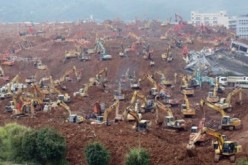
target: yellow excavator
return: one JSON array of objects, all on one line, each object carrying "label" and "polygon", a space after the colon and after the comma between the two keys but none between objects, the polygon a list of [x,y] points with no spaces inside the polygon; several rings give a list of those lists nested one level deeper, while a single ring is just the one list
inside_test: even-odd
[{"label": "yellow excavator", "polygon": [[201,99],[200,104],[201,110],[203,110],[204,105],[206,105],[210,108],[220,113],[222,117],[221,120],[220,130],[221,129],[230,129],[228,130],[240,129],[242,125],[241,124],[241,120],[237,118],[233,118],[227,115],[226,114],[224,110],[220,107],[216,105],[205,100]]},{"label": "yellow excavator", "polygon": [[125,94],[122,93],[121,82],[119,82],[118,85],[118,89],[114,91],[114,100],[117,100],[122,101],[120,100],[125,100]]},{"label": "yellow excavator", "polygon": [[145,112],[154,112],[155,106],[155,104],[153,100],[147,100],[146,96],[145,96],[139,92],[138,91],[134,91],[132,98],[130,102],[131,105],[134,105],[136,101],[137,103],[138,99],[141,99],[142,101],[141,108],[140,112],[144,113]]},{"label": "yellow excavator", "polygon": [[66,51],[65,51],[64,55],[64,59],[68,59],[75,58],[79,57],[82,52],[80,46],[77,46],[77,48],[76,46],[74,50]]},{"label": "yellow excavator", "polygon": [[89,79],[89,82],[94,84],[95,85],[104,85],[107,81],[108,70],[109,69],[105,68],[101,70],[96,74],[96,76]]},{"label": "yellow excavator", "polygon": [[219,89],[219,85],[218,81],[216,81],[215,86],[213,90],[213,92],[208,92],[208,95],[206,99],[208,102],[215,103],[219,101],[219,96],[217,96],[217,90]]},{"label": "yellow excavator", "polygon": [[88,97],[88,91],[89,87],[93,86],[93,84],[89,82],[90,83],[84,84],[84,87],[79,89],[79,91],[73,93],[73,96],[76,97],[78,96],[83,97]]},{"label": "yellow excavator", "polygon": [[182,82],[181,89],[182,94],[184,94],[188,96],[194,96],[194,89],[189,87],[189,82],[188,84],[187,76],[183,76],[182,78]]},{"label": "yellow excavator", "polygon": [[170,44],[168,48],[167,48],[165,53],[161,54],[161,57],[163,61],[171,62],[173,59],[171,51],[171,47]]},{"label": "yellow excavator", "polygon": [[135,125],[133,127],[136,131],[140,132],[144,132],[148,131],[148,129],[151,124],[149,120],[141,120],[138,113],[134,111],[128,111],[128,114],[132,116],[133,116],[133,117],[135,120]]},{"label": "yellow excavator", "polygon": [[227,96],[227,98],[221,98],[219,102],[214,104],[217,106],[218,106],[223,109],[227,111],[227,112],[231,112],[232,110],[232,97],[236,95],[237,94],[239,94],[239,102],[237,103],[242,104],[242,88],[235,88],[234,90],[230,92]]},{"label": "yellow excavator", "polygon": [[172,86],[173,82],[168,80],[167,79],[165,75],[162,71],[159,71],[155,72],[155,73],[161,76],[160,79],[160,84],[167,86]]},{"label": "yellow excavator", "polygon": [[184,104],[181,105],[181,112],[183,113],[184,117],[192,117],[196,115],[196,110],[195,109],[190,107],[190,105],[188,97],[185,93],[184,95]]},{"label": "yellow excavator", "polygon": [[[219,162],[220,158],[223,157],[228,157],[232,163],[235,162],[236,158],[236,154],[242,151],[242,146],[238,144],[238,143],[234,141],[226,140],[226,136],[224,136],[220,133],[212,129],[205,127],[201,130],[200,134],[206,134],[217,139],[213,143],[213,147],[215,152],[214,159],[215,162]],[[187,150],[190,151],[194,150],[195,148],[194,144],[192,142],[192,144],[187,146]]]},{"label": "yellow excavator", "polygon": [[158,94],[159,96],[159,91],[157,82],[153,79],[152,75],[147,75],[146,77],[153,86],[150,90],[149,93],[151,96],[155,98]]},{"label": "yellow excavator", "polygon": [[162,103],[160,102],[156,99],[156,120],[158,124],[159,113],[158,109],[161,109],[167,113],[167,117],[166,115],[165,118],[163,122],[163,126],[169,128],[171,128],[179,130],[185,130],[187,125],[186,124],[185,120],[181,119],[175,119],[173,115],[172,110],[171,111],[170,106],[166,106]]},{"label": "yellow excavator", "polygon": [[84,121],[85,121],[84,117],[80,116],[76,114],[72,114],[69,106],[67,105],[63,102],[58,102],[57,106],[61,106],[62,107],[66,110],[67,110],[67,111],[69,115],[69,116],[66,121],[69,121],[71,123],[78,123],[79,124],[83,122]]}]

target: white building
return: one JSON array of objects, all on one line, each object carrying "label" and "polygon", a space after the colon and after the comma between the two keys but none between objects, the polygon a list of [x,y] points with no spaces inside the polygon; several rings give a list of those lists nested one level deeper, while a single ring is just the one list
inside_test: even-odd
[{"label": "white building", "polygon": [[224,25],[227,29],[229,24],[229,19],[227,15],[226,11],[221,11],[217,13],[201,13],[196,11],[192,11],[191,14],[191,21],[193,25],[198,26],[202,25],[209,26],[219,26]]},{"label": "white building", "polygon": [[237,17],[236,22],[236,34],[239,38],[248,39],[248,15],[245,15]]}]

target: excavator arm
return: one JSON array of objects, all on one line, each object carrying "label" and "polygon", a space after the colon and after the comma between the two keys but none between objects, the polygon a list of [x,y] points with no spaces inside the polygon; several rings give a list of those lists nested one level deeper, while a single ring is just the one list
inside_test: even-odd
[{"label": "excavator arm", "polygon": [[215,105],[203,99],[201,99],[200,104],[201,109],[203,109],[203,106],[206,105],[216,111],[220,113],[222,117],[226,116],[226,114],[224,110],[218,106]]},{"label": "excavator arm", "polygon": [[114,101],[116,102],[110,106],[107,110],[105,110],[103,118],[103,121],[106,122],[108,121],[108,117],[110,112],[111,112],[115,107],[117,112],[119,108],[119,100],[116,100],[118,101]]}]

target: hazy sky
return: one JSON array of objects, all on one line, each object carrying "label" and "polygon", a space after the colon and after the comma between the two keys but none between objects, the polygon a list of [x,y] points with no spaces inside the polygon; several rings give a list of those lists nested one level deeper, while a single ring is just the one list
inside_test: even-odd
[{"label": "hazy sky", "polygon": [[216,12],[220,10],[226,10],[229,15],[235,15],[248,14],[247,9],[248,4],[248,0],[0,0],[0,21],[8,21],[12,22],[21,21],[45,21],[52,20],[50,21],[74,20],[83,19],[93,15],[94,17],[102,20],[105,19],[122,18],[120,19],[128,20],[136,18],[159,18],[164,19],[172,16],[176,13],[180,14],[185,19],[190,19],[190,11],[195,10],[206,12]]}]

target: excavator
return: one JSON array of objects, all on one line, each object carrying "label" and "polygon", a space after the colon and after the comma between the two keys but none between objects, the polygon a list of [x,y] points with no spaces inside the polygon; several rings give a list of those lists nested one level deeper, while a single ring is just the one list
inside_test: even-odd
[{"label": "excavator", "polygon": [[196,148],[194,147],[203,144],[201,143],[207,142],[208,138],[207,140],[206,134],[202,134],[203,129],[205,125],[205,118],[203,118],[199,121],[199,125],[197,126],[192,126],[191,128],[191,132],[189,137],[189,141],[186,148],[187,148],[187,151],[190,156],[192,155],[192,156],[194,155],[193,150]]},{"label": "excavator", "polygon": [[146,77],[153,86],[150,90],[149,93],[154,99],[157,95],[159,95],[160,92],[159,91],[158,85],[156,81],[153,79],[152,75],[147,75]]},{"label": "excavator", "polygon": [[[220,158],[223,157],[228,157],[231,162],[234,163],[236,159],[236,154],[242,151],[242,146],[237,143],[238,142],[227,140],[225,135],[224,137],[221,133],[220,133],[212,129],[205,127],[200,131],[200,134],[206,134],[217,139],[213,143],[214,150],[215,152],[214,157],[214,161],[217,162],[219,162]],[[187,145],[187,151],[193,151],[195,148],[195,144],[193,143]]]},{"label": "excavator", "polygon": [[194,89],[189,87],[189,82],[188,84],[187,76],[183,76],[182,78],[182,82],[183,84],[181,86],[181,90],[182,94],[184,94],[188,96],[194,96]]},{"label": "excavator", "polygon": [[160,84],[167,86],[172,86],[173,82],[172,84],[172,81],[167,80],[166,76],[165,75],[162,71],[156,71],[158,72],[154,72],[161,76],[160,80]]},{"label": "excavator", "polygon": [[140,132],[144,132],[148,131],[148,129],[150,125],[151,124],[149,120],[141,120],[139,115],[138,112],[134,111],[128,111],[128,114],[132,116],[133,116],[133,117],[135,120],[135,125],[133,127],[136,131]]},{"label": "excavator", "polygon": [[115,107],[116,111],[116,115],[115,120],[118,121],[116,120],[120,120],[123,118],[118,114],[119,110],[119,100],[116,100],[113,104],[104,111],[103,116],[99,115],[98,117],[97,115],[97,122],[98,124],[102,124],[105,123],[108,127],[110,124],[110,122],[108,118],[109,118],[109,113],[112,112],[112,111]]},{"label": "excavator", "polygon": [[220,107],[203,99],[201,99],[200,104],[201,109],[203,112],[203,108],[205,104],[206,105],[210,108],[220,113],[222,117],[221,120],[221,124],[219,128],[222,129],[230,129],[228,130],[240,129],[242,125],[241,124],[241,120],[237,118],[233,118],[227,115],[224,110]]},{"label": "excavator", "polygon": [[181,119],[178,119],[176,120],[173,115],[171,108],[170,110],[170,105],[166,106],[163,103],[159,102],[155,97],[156,103],[156,120],[158,123],[159,114],[158,109],[161,109],[167,113],[167,117],[166,115],[163,123],[163,126],[166,127],[175,129],[180,130],[185,130],[186,128],[186,124],[185,120]]},{"label": "excavator", "polygon": [[242,88],[235,88],[234,90],[230,92],[227,96],[227,98],[220,98],[220,101],[216,103],[215,104],[215,105],[220,107],[222,109],[226,110],[227,112],[231,112],[232,110],[232,97],[236,95],[237,94],[239,94],[239,102],[237,103],[242,104]]},{"label": "excavator", "polygon": [[46,70],[47,68],[47,66],[43,64],[41,60],[38,60],[34,62],[34,65],[37,69],[42,70]]},{"label": "excavator", "polygon": [[120,81],[118,84],[118,89],[114,91],[114,100],[120,100],[118,101],[125,100],[125,96],[122,92],[121,83]]},{"label": "excavator", "polygon": [[155,104],[153,100],[147,100],[145,96],[137,91],[134,91],[132,98],[130,102],[131,105],[134,105],[136,101],[139,101],[136,99],[141,99],[143,103],[141,105],[141,110],[140,110],[142,113],[147,112],[154,112],[155,106]]},{"label": "excavator", "polygon": [[2,67],[0,65],[0,79],[7,81],[9,81],[9,77],[4,75],[6,74],[5,73]]},{"label": "excavator", "polygon": [[83,122],[84,121],[85,121],[84,117],[74,114],[71,113],[70,107],[63,102],[58,102],[57,106],[61,106],[62,107],[66,110],[67,110],[67,111],[69,114],[69,116],[66,121],[69,121],[71,123],[75,123],[79,124]]},{"label": "excavator", "polygon": [[181,112],[183,113],[184,117],[192,117],[196,115],[196,110],[195,109],[190,107],[189,99],[188,98],[186,94],[184,94],[184,104],[181,105]]},{"label": "excavator", "polygon": [[96,76],[89,79],[89,82],[93,84],[94,85],[102,85],[104,86],[107,81],[108,70],[109,69],[105,68],[101,70],[96,74]]},{"label": "excavator", "polygon": [[208,95],[206,99],[207,101],[213,103],[217,103],[219,100],[219,96],[217,96],[217,91],[219,87],[218,82],[217,80],[214,88],[213,91],[214,92],[208,92]]},{"label": "excavator", "polygon": [[73,93],[74,98],[75,97],[78,96],[83,97],[87,97],[88,95],[88,91],[89,87],[93,86],[93,84],[89,82],[90,83],[84,84],[84,88],[80,88],[79,91]]},{"label": "excavator", "polygon": [[72,68],[66,71],[65,72],[59,79],[55,80],[54,79],[54,84],[55,86],[60,85],[61,85],[62,82],[67,81],[72,81],[72,77],[71,79],[70,74],[74,73],[77,80],[78,81],[82,80],[81,79],[81,75],[79,74],[78,73],[76,66],[73,66]]},{"label": "excavator", "polygon": [[168,48],[166,48],[166,52],[162,54],[161,55],[162,60],[164,61],[171,62],[173,59],[171,51],[171,47],[170,44]]},{"label": "excavator", "polygon": [[64,59],[68,59],[75,58],[79,57],[82,52],[81,49],[81,47],[76,47],[74,50],[66,51],[65,50]]}]

